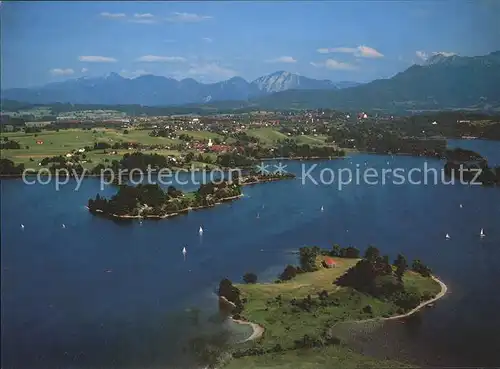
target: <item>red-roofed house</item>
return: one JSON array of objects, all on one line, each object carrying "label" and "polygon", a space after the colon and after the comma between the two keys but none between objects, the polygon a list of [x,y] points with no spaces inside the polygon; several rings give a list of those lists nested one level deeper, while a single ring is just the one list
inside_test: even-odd
[{"label": "red-roofed house", "polygon": [[225,152],[229,150],[229,146],[223,145],[212,145],[210,148],[211,151],[214,152]]},{"label": "red-roofed house", "polygon": [[328,268],[334,268],[338,265],[337,264],[334,259],[330,258],[325,258],[323,262],[324,266]]}]

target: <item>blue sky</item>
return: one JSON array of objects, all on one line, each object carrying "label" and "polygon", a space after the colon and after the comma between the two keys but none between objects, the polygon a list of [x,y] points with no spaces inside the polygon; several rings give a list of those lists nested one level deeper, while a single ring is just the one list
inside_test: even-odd
[{"label": "blue sky", "polygon": [[180,78],[191,77],[203,82],[212,82],[240,76],[248,80],[279,70],[284,70],[310,77],[334,80],[366,81],[389,77],[415,63],[421,62],[434,52],[456,53],[460,55],[482,55],[500,49],[500,29],[496,22],[500,17],[500,0],[452,1],[379,1],[234,2],[45,2],[1,3],[2,88],[34,86],[84,76],[98,76],[113,72],[129,77],[151,74]]}]

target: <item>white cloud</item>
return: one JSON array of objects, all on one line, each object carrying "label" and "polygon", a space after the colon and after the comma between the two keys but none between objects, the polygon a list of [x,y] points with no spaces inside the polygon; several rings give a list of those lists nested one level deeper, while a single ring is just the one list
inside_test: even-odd
[{"label": "white cloud", "polygon": [[50,73],[55,76],[63,76],[70,75],[74,74],[74,70],[70,68],[64,69],[59,68],[55,68],[50,70]]},{"label": "white cloud", "polygon": [[203,37],[202,40],[208,43],[212,43],[213,41],[213,39],[208,37]]},{"label": "white cloud", "polygon": [[317,52],[322,54],[335,53],[347,53],[352,54],[357,57],[370,58],[380,58],[384,56],[384,55],[375,49],[364,45],[361,45],[354,48],[350,47],[325,48],[317,48]]},{"label": "white cloud", "polygon": [[153,14],[149,13],[135,13],[134,16],[136,18],[153,18],[154,16]]},{"label": "white cloud", "polygon": [[82,68],[81,71],[81,73],[85,73],[89,71],[88,70],[87,68]]},{"label": "white cloud", "polygon": [[359,55],[356,56],[358,56],[368,58],[379,58],[384,57],[384,55],[375,49],[370,47],[361,45],[357,47]]},{"label": "white cloud", "polygon": [[126,78],[135,78],[144,75],[149,74],[148,72],[142,69],[137,70],[133,71],[125,70],[127,69],[122,69],[119,74],[123,77]]},{"label": "white cloud", "polygon": [[128,20],[133,23],[144,24],[154,24],[158,22],[158,20],[153,14],[149,13],[135,13],[132,19]]},{"label": "white cloud", "polygon": [[208,63],[204,64],[191,65],[188,74],[207,78],[211,78],[215,76],[225,78],[230,78],[236,76],[237,72],[229,68],[220,65],[216,63]]},{"label": "white cloud", "polygon": [[354,70],[358,68],[354,65],[347,63],[337,61],[333,59],[327,59],[326,61],[317,63],[313,62],[310,63],[312,66],[320,68],[325,68],[333,70]]},{"label": "white cloud", "polygon": [[330,49],[328,48],[321,48],[317,49],[317,52],[322,54],[326,54],[330,53]]},{"label": "white cloud", "polygon": [[280,56],[282,57],[274,58],[276,59],[267,60],[267,62],[274,63],[295,63],[298,61],[291,56]]},{"label": "white cloud", "polygon": [[185,62],[186,60],[185,58],[178,56],[164,56],[150,55],[146,55],[138,58],[136,61],[141,62]]},{"label": "white cloud", "polygon": [[99,15],[102,17],[110,19],[116,19],[125,18],[126,16],[126,14],[122,13],[117,13],[101,12]]},{"label": "white cloud", "polygon": [[212,16],[202,15],[197,14],[193,13],[178,12],[174,12],[171,16],[167,18],[168,21],[175,22],[199,22],[213,18]]},{"label": "white cloud", "polygon": [[114,57],[96,56],[79,56],[79,60],[83,62],[101,62],[106,63],[113,62],[117,62],[117,59],[113,58]]}]

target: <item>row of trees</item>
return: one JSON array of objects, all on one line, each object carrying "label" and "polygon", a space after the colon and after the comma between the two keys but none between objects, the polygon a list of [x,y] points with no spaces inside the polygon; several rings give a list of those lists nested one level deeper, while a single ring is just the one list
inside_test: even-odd
[{"label": "row of trees", "polygon": [[17,141],[11,140],[10,140],[6,137],[4,137],[4,141],[2,142],[0,142],[0,149],[20,149],[21,147],[21,146]]},{"label": "row of trees", "polygon": [[298,145],[294,140],[289,140],[287,139],[282,142],[275,151],[281,156],[286,157],[315,158],[314,157],[322,158],[335,157],[340,157],[345,156],[345,150],[339,150],[334,147],[330,146],[311,146],[307,144]]},{"label": "row of trees", "polygon": [[169,159],[165,156],[154,153],[155,154],[146,154],[139,152],[132,153],[125,153],[123,157],[120,161],[121,168],[129,170],[135,169],[139,169],[143,171],[147,170],[149,166],[154,169],[158,170],[164,168],[169,168],[170,164]]},{"label": "row of trees", "polygon": [[217,156],[216,163],[217,164],[222,167],[247,167],[255,165],[256,161],[252,158],[235,152],[225,153]]},{"label": "row of trees", "polygon": [[112,145],[106,142],[100,141],[99,142],[95,142],[93,147],[85,147],[86,151],[95,150],[108,150],[106,149],[121,150],[131,148],[138,149],[141,145],[141,144],[134,142],[124,142],[126,141],[116,142],[112,144]]}]

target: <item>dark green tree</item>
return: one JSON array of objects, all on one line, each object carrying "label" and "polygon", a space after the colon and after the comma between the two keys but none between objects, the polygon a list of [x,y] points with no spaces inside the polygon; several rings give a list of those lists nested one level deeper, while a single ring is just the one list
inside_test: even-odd
[{"label": "dark green tree", "polygon": [[284,281],[293,279],[297,274],[297,268],[291,265],[287,265],[287,266],[284,270],[279,277],[280,279],[280,280]]},{"label": "dark green tree", "polygon": [[249,284],[253,284],[257,283],[257,275],[249,272],[249,273],[244,274],[243,279],[245,283]]},{"label": "dark green tree", "polygon": [[341,248],[340,245],[336,244],[334,244],[332,248],[331,255],[333,257],[339,257],[341,252]]},{"label": "dark green tree", "polygon": [[394,262],[394,266],[396,267],[395,274],[399,281],[402,282],[403,276],[408,267],[408,265],[406,259],[402,254],[399,254]]}]

